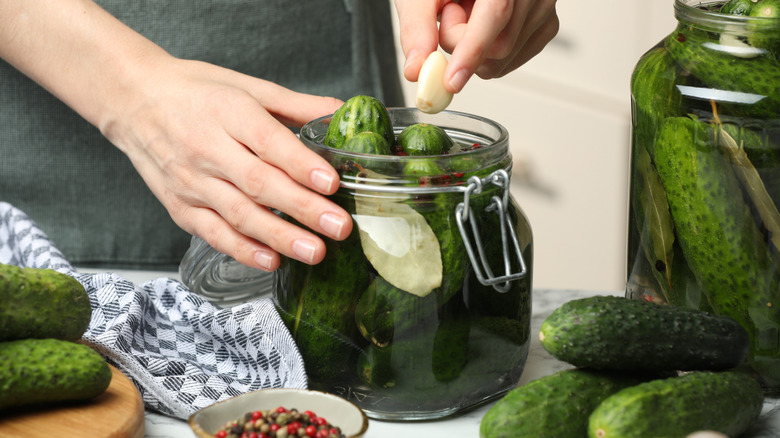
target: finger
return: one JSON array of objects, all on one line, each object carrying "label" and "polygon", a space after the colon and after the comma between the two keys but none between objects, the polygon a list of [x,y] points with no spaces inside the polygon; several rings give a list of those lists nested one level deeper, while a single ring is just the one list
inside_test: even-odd
[{"label": "finger", "polygon": [[512,56],[502,59],[495,60],[487,59],[479,66],[475,72],[478,76],[484,79],[488,79],[501,77],[515,70],[540,53],[553,38],[557,35],[559,28],[559,20],[555,12],[548,14],[545,20],[523,43]]},{"label": "finger", "polygon": [[221,216],[211,209],[199,207],[200,208],[191,207],[185,213],[187,220],[176,221],[178,225],[194,235],[200,237],[216,250],[233,258],[244,265],[270,272],[278,268],[281,262],[279,253],[267,245],[240,233],[229,225]]},{"label": "finger", "polygon": [[208,196],[206,200],[232,229],[247,237],[251,238],[266,245],[284,255],[309,264],[319,263],[325,255],[326,248],[322,239],[310,231],[300,227],[276,215],[267,208],[252,201],[229,183],[225,181],[218,182],[214,180],[207,192]]},{"label": "finger", "polygon": [[[278,123],[275,118],[263,109],[258,103],[246,105],[245,111],[237,111],[234,117],[229,117],[222,121],[229,135],[237,141],[247,147],[261,160],[281,170],[299,183],[322,194],[329,195],[337,190],[339,182],[339,176],[335,169],[322,157],[305,146],[292,131]],[[251,193],[257,193],[260,189],[245,188]],[[219,164],[226,165],[227,170],[236,163]]]},{"label": "finger", "polygon": [[448,67],[445,72],[445,83],[450,92],[457,93],[463,88],[478,66],[483,62],[493,42],[506,25],[513,11],[513,3],[508,0],[485,0],[476,2],[466,24],[461,23],[453,26],[448,26],[442,34],[448,32],[452,35],[461,34],[452,52]]},{"label": "finger", "polygon": [[334,113],[344,102],[336,98],[299,93],[266,81],[260,81],[253,87],[249,87],[256,100],[274,117],[286,126],[299,127],[314,119]]},{"label": "finger", "polygon": [[[348,236],[351,230],[352,224],[350,215],[336,204],[328,199],[309,190],[291,179],[285,172],[254,157],[250,157],[235,164],[231,172],[233,183],[250,204],[272,207],[285,213],[307,227],[321,234],[337,240],[342,240]],[[263,230],[258,227],[252,216],[257,210],[251,205],[245,205],[242,199],[234,199],[231,203],[223,204],[224,200],[220,195],[208,200],[210,204],[224,206],[219,211],[232,226],[244,234],[259,238]]]},{"label": "finger", "polygon": [[420,69],[427,56],[438,48],[438,25],[437,20],[439,1],[402,0],[396,0],[395,4],[399,20],[399,30],[401,47],[406,59],[403,69],[403,74],[406,79],[413,82],[417,82]]}]

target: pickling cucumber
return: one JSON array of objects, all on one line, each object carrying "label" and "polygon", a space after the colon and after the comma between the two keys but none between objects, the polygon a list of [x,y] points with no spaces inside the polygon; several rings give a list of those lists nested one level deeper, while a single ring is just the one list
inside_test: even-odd
[{"label": "pickling cucumber", "polygon": [[780,328],[780,282],[773,257],[762,232],[754,221],[749,205],[745,202],[740,185],[727,160],[713,145],[713,126],[687,117],[667,119],[661,128],[656,146],[656,165],[666,192],[679,242],[689,266],[701,287],[715,313],[733,318],[747,330],[751,338],[751,349],[748,359],[752,366],[760,370],[769,381],[780,382],[780,359],[776,343],[776,334]]},{"label": "pickling cucumber", "polygon": [[677,377],[654,380],[623,389],[602,401],[591,414],[588,423],[588,437],[593,438],[683,438],[689,434],[701,430],[717,431],[732,437],[740,436],[759,417],[763,404],[763,392],[757,381],[747,374],[732,371],[720,372],[697,371]]},{"label": "pickling cucumber", "polygon": [[665,46],[679,66],[690,73],[710,88],[744,93],[754,99],[746,99],[744,106],[735,98],[729,98],[721,102],[720,105],[727,106],[735,113],[758,118],[775,119],[780,109],[780,64],[773,56],[761,55],[750,58],[740,57],[723,50],[721,46],[711,44],[712,37],[700,31],[690,29],[682,23],[665,41]]},{"label": "pickling cucumber", "polygon": [[354,135],[360,132],[369,131],[378,133],[387,141],[389,145],[393,145],[395,140],[393,126],[388,112],[384,104],[375,97],[362,95],[357,95],[347,100],[333,115],[327,129],[323,144],[334,148],[341,149],[345,142]]},{"label": "pickling cucumber", "polygon": [[[281,290],[289,295],[277,294],[279,313],[292,335],[302,354],[308,376],[314,380],[332,379],[341,373],[353,371],[348,366],[352,354],[356,354],[358,347],[354,341],[361,339],[354,324],[354,310],[359,294],[368,286],[370,269],[361,251],[356,228],[344,242],[326,241],[328,256],[321,263],[301,269],[280,270],[289,274],[277,276],[277,282],[282,282]],[[284,263],[299,263],[291,260]]]},{"label": "pickling cucumber", "polygon": [[480,438],[508,438],[513,437],[554,438],[581,438],[586,435],[589,415],[607,397],[625,388],[639,384],[642,380],[634,376],[617,373],[610,373],[581,369],[569,369],[539,378],[509,391],[506,395],[487,411],[480,422]]},{"label": "pickling cucumber", "polygon": [[108,365],[102,357],[88,346],[64,340],[46,338],[48,339],[24,339],[0,342],[0,410],[21,406],[48,404],[58,402],[87,400],[102,394],[109,386],[112,374]]},{"label": "pickling cucumber", "polygon": [[758,20],[751,21],[748,26],[749,31],[748,40],[752,46],[765,49],[772,53],[776,59],[780,52],[780,0],[758,0],[747,15]]},{"label": "pickling cucumber", "polygon": [[85,332],[90,322],[92,311],[89,297],[83,285],[71,276],[50,269],[26,268],[10,265],[0,264],[0,304],[0,341],[27,338],[55,338],[73,341],[80,339]]},{"label": "pickling cucumber", "polygon": [[663,118],[679,114],[682,101],[682,96],[677,86],[683,80],[679,69],[675,65],[674,60],[667,49],[663,47],[655,47],[641,57],[634,70],[631,80],[631,91],[632,103],[635,115],[632,125],[632,132],[634,144],[643,147],[652,157],[655,135]]},{"label": "pickling cucumber", "polygon": [[456,144],[443,129],[435,125],[426,123],[418,123],[407,127],[399,134],[396,140],[399,151],[405,155],[425,156],[445,154]]},{"label": "pickling cucumber", "polygon": [[742,363],[747,355],[750,342],[748,334],[742,326],[731,318],[677,306],[667,306],[614,296],[594,296],[566,302],[550,314],[541,325],[539,336],[542,347],[555,357],[579,367],[587,367],[606,370],[637,370],[662,371],[689,370],[718,370],[734,368]]},{"label": "pickling cucumber", "polygon": [[385,138],[381,134],[371,131],[364,131],[355,134],[346,140],[340,148],[345,151],[365,154],[386,155],[390,155],[391,151],[390,146]]},{"label": "pickling cucumber", "polygon": [[752,0],[729,0],[723,4],[719,12],[723,14],[738,15],[742,15],[744,16],[749,14],[755,2]]}]

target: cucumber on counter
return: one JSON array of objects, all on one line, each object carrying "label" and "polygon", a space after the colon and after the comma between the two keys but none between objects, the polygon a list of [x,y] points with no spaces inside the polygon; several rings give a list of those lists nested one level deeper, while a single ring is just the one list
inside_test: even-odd
[{"label": "cucumber on counter", "polygon": [[617,373],[610,373],[581,369],[570,369],[539,378],[512,390],[487,411],[480,423],[480,438],[570,438],[581,438],[586,436],[589,416],[602,400],[623,389],[639,384],[642,380],[634,376]]},{"label": "cucumber on counter", "polygon": [[104,359],[96,352],[86,345],[57,339],[22,339],[11,341],[0,342],[0,410],[15,407],[69,401],[87,400],[102,394],[109,386],[112,373]]},{"label": "cucumber on counter", "polygon": [[731,371],[719,372],[696,371],[677,377],[649,381],[616,392],[601,402],[591,414],[588,423],[588,437],[593,438],[683,438],[696,431],[705,430],[717,431],[735,438],[747,430],[760,414],[763,406],[763,391],[755,379],[744,373]]},{"label": "cucumber on counter", "polygon": [[26,268],[10,265],[0,264],[0,308],[0,341],[28,338],[55,338],[74,341],[82,337],[90,322],[92,311],[89,297],[84,287],[74,277],[49,269]]},{"label": "cucumber on counter", "polygon": [[683,307],[657,305],[652,303],[615,296],[594,296],[565,303],[549,315],[542,324],[539,335],[543,348],[559,359],[580,367],[587,367],[606,370],[639,370],[662,371],[691,370],[716,370],[733,368],[741,364],[747,355],[750,343],[747,331],[733,319]]}]

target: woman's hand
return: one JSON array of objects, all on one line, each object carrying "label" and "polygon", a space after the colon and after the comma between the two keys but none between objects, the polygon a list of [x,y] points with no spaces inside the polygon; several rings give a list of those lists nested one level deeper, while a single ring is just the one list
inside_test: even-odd
[{"label": "woman's hand", "polygon": [[440,47],[452,55],[445,73],[444,82],[449,92],[458,93],[474,73],[484,79],[501,77],[516,69],[538,54],[558,32],[559,22],[555,8],[556,0],[395,0],[399,19],[401,46],[406,58],[403,72],[407,80],[416,81],[421,67],[428,54]]},{"label": "woman's hand", "polygon": [[[334,239],[344,239],[353,229],[350,215],[325,197],[338,189],[339,175],[324,159],[304,146],[285,125],[300,125],[316,117],[334,112],[342,103],[336,99],[299,94],[262,80],[202,62],[178,60],[88,0],[8,0],[0,2],[0,56],[44,87],[94,125],[129,157],[136,169],[179,226],[209,243],[212,247],[246,265],[270,271],[279,267],[280,253],[307,263],[318,263],[325,255],[325,244],[315,232]],[[277,217],[269,208],[275,208],[294,218],[302,227]]]},{"label": "woman's hand", "polygon": [[[324,241],[310,230],[340,241],[350,233],[352,224],[349,214],[322,195],[334,194],[339,184],[339,175],[324,159],[304,146],[286,125],[300,126],[311,119],[334,112],[342,103],[336,99],[300,94],[271,83],[208,64],[163,56],[127,98],[121,112],[106,120],[101,128],[106,136],[128,156],[149,187],[181,228],[202,238],[218,251],[229,255],[246,265],[272,271],[280,264],[279,253],[310,264],[321,261],[325,253]],[[286,213],[308,229],[298,227],[270,212],[269,207]]]}]

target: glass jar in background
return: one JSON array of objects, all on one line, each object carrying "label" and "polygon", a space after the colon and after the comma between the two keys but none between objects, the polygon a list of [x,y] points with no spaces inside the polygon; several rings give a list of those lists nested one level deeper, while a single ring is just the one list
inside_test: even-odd
[{"label": "glass jar in background", "polygon": [[275,297],[280,314],[290,330],[305,361],[310,388],[340,395],[361,407],[372,419],[417,420],[443,417],[495,398],[512,388],[520,378],[529,349],[531,308],[532,234],[528,221],[508,191],[512,163],[506,129],[490,120],[461,113],[424,114],[414,109],[389,109],[396,134],[411,124],[428,123],[441,127],[458,143],[461,152],[429,157],[363,155],[322,146],[330,118],[319,118],[302,127],[300,138],[341,172],[341,188],[331,198],[354,216],[353,233],[343,242],[328,241],[326,259],[315,267],[285,258],[278,270]]},{"label": "glass jar in background", "polygon": [[199,237],[193,236],[190,247],[180,262],[179,271],[182,282],[188,289],[220,307],[228,307],[262,297],[270,297],[273,291],[274,281],[274,273],[248,267],[238,262],[234,259],[217,251]]},{"label": "glass jar in background", "polygon": [[745,327],[752,338],[747,364],[771,395],[780,391],[780,216],[777,207],[780,203],[780,18],[757,17],[720,13],[723,1],[675,0],[674,11],[679,24],[673,32],[641,57],[631,78],[632,124],[627,280],[627,297],[703,310],[731,317]]}]

